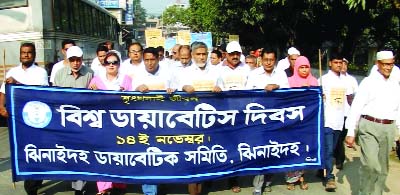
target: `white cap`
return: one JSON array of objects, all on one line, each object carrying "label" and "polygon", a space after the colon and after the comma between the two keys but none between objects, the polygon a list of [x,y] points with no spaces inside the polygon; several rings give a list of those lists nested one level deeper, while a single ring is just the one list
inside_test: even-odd
[{"label": "white cap", "polygon": [[242,50],[240,45],[239,42],[235,41],[230,41],[232,42],[229,42],[226,48],[227,53],[239,52],[242,53]]},{"label": "white cap", "polygon": [[376,56],[377,60],[392,59],[394,58],[394,56],[392,52],[393,51],[380,51],[378,52],[377,52]]},{"label": "white cap", "polygon": [[349,62],[346,58],[342,58],[344,59],[342,60],[348,64]]},{"label": "white cap", "polygon": [[74,57],[82,57],[83,53],[83,52],[80,47],[76,46],[71,46],[73,47],[68,48],[67,53],[67,58]]},{"label": "white cap", "polygon": [[288,55],[300,55],[300,51],[298,50],[294,47],[290,47],[288,50]]}]

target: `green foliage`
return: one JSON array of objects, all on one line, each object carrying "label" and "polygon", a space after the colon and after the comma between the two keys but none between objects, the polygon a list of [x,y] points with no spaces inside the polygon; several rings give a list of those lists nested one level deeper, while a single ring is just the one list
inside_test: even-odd
[{"label": "green foliage", "polygon": [[141,5],[141,1],[139,0],[133,0],[134,10],[135,19],[134,24],[134,28],[137,28],[142,26],[146,21],[146,15],[147,17],[146,11]]},{"label": "green foliage", "polygon": [[178,6],[171,6],[164,10],[164,11],[162,15],[162,19],[165,25],[172,25],[177,23],[181,23],[186,25],[189,24],[189,19],[190,15],[189,10]]}]

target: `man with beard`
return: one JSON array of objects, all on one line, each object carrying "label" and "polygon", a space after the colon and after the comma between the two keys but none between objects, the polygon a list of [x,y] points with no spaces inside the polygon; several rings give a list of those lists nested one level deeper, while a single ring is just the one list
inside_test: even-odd
[{"label": "man with beard", "polygon": [[219,75],[218,68],[208,63],[207,62],[208,53],[208,49],[205,43],[201,42],[195,42],[191,44],[192,50],[191,54],[193,59],[193,65],[184,70],[184,74],[182,74],[182,78],[179,80],[181,81],[179,89],[181,89],[186,92],[191,93],[198,91],[205,91],[220,92],[221,88],[222,82]]},{"label": "man with beard", "polygon": [[[202,42],[195,42],[191,44],[192,52],[192,63],[193,65],[185,69],[181,75],[179,86],[179,88],[188,93],[192,93],[196,91],[204,91],[221,92],[221,81],[217,67],[213,66],[207,62],[208,53],[208,49],[206,44]],[[188,190],[190,195],[199,195],[201,192],[202,183],[192,183],[188,185]]]},{"label": "man with beard", "polygon": [[[10,84],[38,85],[47,86],[48,82],[47,74],[46,70],[38,66],[34,63],[36,55],[35,45],[32,43],[23,43],[20,47],[20,65],[9,70],[6,75],[6,79],[1,86],[0,101],[0,115],[4,117],[8,117],[8,113],[5,107],[4,108],[5,102],[5,83]],[[25,180],[24,185],[25,192],[29,195],[37,195],[37,192],[41,185],[43,180]]]}]

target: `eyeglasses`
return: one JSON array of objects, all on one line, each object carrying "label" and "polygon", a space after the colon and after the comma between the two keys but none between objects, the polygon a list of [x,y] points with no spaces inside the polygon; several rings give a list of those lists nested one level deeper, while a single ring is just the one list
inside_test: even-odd
[{"label": "eyeglasses", "polygon": [[139,53],[143,50],[132,50],[130,51],[128,52],[130,53]]},{"label": "eyeglasses", "polygon": [[119,65],[120,62],[117,60],[115,61],[105,61],[105,63],[103,63],[107,66],[112,65]]}]

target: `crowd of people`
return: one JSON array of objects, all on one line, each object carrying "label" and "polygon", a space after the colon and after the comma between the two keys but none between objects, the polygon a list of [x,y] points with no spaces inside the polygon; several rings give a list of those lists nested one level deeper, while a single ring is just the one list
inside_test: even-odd
[{"label": "crowd of people", "polygon": [[[195,42],[190,45],[175,45],[167,55],[162,47],[155,48],[151,47],[145,48],[139,43],[130,44],[127,51],[129,59],[123,60],[120,52],[112,49],[112,44],[99,44],[96,52],[97,56],[90,65],[83,65],[83,50],[72,40],[65,40],[61,43],[64,59],[54,65],[49,78],[46,71],[35,64],[36,51],[34,43],[23,43],[20,48],[20,65],[9,70],[1,87],[0,100],[0,115],[8,118],[8,112],[5,107],[5,84],[15,83],[19,84],[79,88],[98,90],[137,91],[144,93],[154,90],[164,90],[169,94],[177,90],[192,93],[199,91],[208,91],[216,93],[232,90],[242,90],[263,89],[268,92],[281,88],[322,86],[324,102],[324,168],[318,171],[326,190],[332,193],[337,188],[333,171],[335,161],[337,169],[343,169],[345,145],[353,148],[356,136],[361,147],[360,194],[382,194],[388,171],[388,156],[400,125],[400,70],[394,63],[393,51],[379,51],[376,55],[376,64],[372,69],[369,76],[364,79],[359,86],[356,79],[346,72],[348,61],[339,53],[331,53],[329,61],[329,71],[318,79],[311,73],[311,64],[307,57],[302,55],[299,50],[293,47],[289,48],[286,57],[278,61],[276,50],[272,48],[265,48],[251,52],[248,56],[244,56],[241,45],[236,41],[229,42],[226,47],[210,51],[204,42]],[[286,172],[285,178],[288,190],[295,190],[298,184],[302,190],[308,190],[309,187],[304,176],[304,170]],[[271,180],[274,174],[256,175],[253,181],[254,188],[253,195],[260,195],[272,191]],[[98,195],[106,194],[115,189],[124,190],[127,184],[97,181]],[[35,195],[42,184],[42,180],[25,180],[24,185],[27,195]],[[85,181],[72,181],[72,187],[77,195],[84,194]],[[188,190],[191,195],[199,195],[203,189],[201,183],[188,184]],[[143,194],[150,195],[157,195],[157,185],[142,184]],[[232,177],[228,180],[233,193],[240,193],[239,177]]]}]

